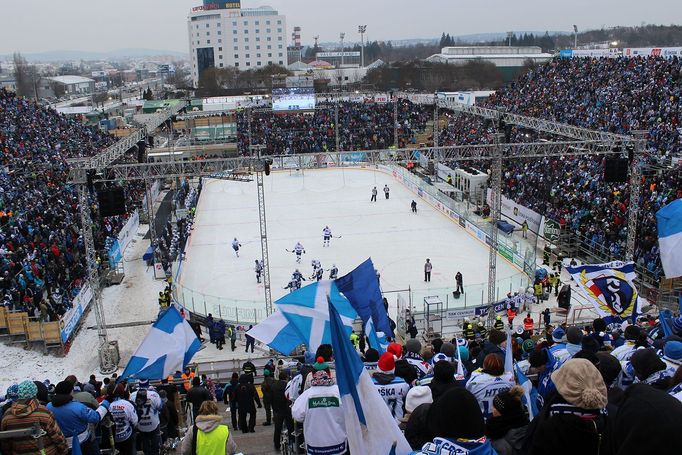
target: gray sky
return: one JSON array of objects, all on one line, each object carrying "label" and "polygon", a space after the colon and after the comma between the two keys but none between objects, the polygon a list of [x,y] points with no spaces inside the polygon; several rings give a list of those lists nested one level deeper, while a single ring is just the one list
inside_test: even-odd
[{"label": "gray sky", "polygon": [[[359,40],[357,25],[368,24],[367,36],[371,39],[396,39],[437,37],[444,31],[455,35],[513,30],[570,30],[575,23],[582,29],[598,28],[619,25],[638,25],[642,23],[670,24],[672,20],[682,21],[682,0],[516,0],[262,0],[243,0],[242,5],[248,8],[268,4],[286,15],[289,34],[294,25],[301,25],[303,43],[312,43],[312,37],[319,34],[321,41],[338,40],[338,32],[346,31],[346,41]],[[190,7],[200,5],[202,0],[2,0],[0,19],[0,54],[16,51],[27,53],[61,50],[105,51],[123,48],[150,48],[188,52],[186,18]]]}]

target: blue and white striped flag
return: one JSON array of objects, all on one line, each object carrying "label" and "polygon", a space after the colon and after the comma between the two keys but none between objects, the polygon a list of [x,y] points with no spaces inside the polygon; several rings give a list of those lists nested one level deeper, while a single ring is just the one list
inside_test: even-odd
[{"label": "blue and white striped flag", "polygon": [[174,306],[170,306],[153,325],[149,332],[132,356],[120,378],[121,380],[131,378],[145,380],[155,380],[162,379],[178,371],[183,371],[195,353],[199,350],[201,343],[189,324]]},{"label": "blue and white striped flag", "polygon": [[366,336],[368,337],[370,347],[376,349],[380,355],[385,352],[389,344],[384,333],[382,332],[377,332],[374,326],[372,319],[368,319],[364,327]]},{"label": "blue and white striped flag", "polygon": [[354,454],[382,455],[386,454],[405,455],[413,452],[387,406],[380,395],[347,335],[342,317],[331,300],[328,304],[331,326],[331,334],[336,372],[336,378],[341,398],[341,404],[344,414],[346,430],[350,452]]},{"label": "blue and white striped flag", "polygon": [[538,394],[537,389],[533,386],[531,382],[523,373],[519,367],[515,365],[516,378],[517,382],[524,390],[524,401],[527,407],[529,414],[529,419],[531,420],[538,415],[538,410],[537,406],[538,400]]},{"label": "blue and white striped flag", "polygon": [[271,348],[285,355],[289,355],[298,346],[306,341],[296,329],[288,321],[281,311],[276,311],[251,329],[246,333],[265,344]]},{"label": "blue and white striped flag", "polygon": [[674,278],[682,276],[682,199],[677,199],[663,207],[656,213],[661,262],[663,267],[666,278]]}]

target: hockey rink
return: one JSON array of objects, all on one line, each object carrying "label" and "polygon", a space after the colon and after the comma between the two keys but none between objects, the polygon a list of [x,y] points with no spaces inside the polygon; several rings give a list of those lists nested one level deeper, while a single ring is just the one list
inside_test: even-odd
[{"label": "hockey rink", "polygon": [[[335,263],[341,277],[370,256],[381,275],[381,287],[384,292],[411,288],[415,295],[439,295],[443,298],[455,288],[454,275],[461,270],[466,293],[471,296],[469,304],[478,304],[488,276],[488,248],[478,240],[385,172],[357,168],[306,170],[301,174],[292,174],[288,171],[274,172],[265,179],[267,225],[273,301],[287,293],[284,288],[297,267],[307,279],[312,273],[311,261],[318,258],[326,271]],[[261,254],[256,183],[205,179],[193,231],[188,244],[178,283],[188,306],[193,297],[198,309],[200,300],[243,308],[263,308],[263,285],[256,282],[254,267]],[[497,280],[522,275],[520,271],[498,255]],[[299,240],[307,251],[299,265],[291,251]],[[334,237],[329,247],[323,247],[322,229],[329,225]],[[426,257],[433,263],[431,282],[425,284],[423,271]],[[237,258],[230,243],[236,237],[242,246]],[[376,202],[370,202],[371,190],[375,185],[379,193]],[[410,203],[414,199],[418,204],[418,214],[411,213]],[[390,187],[390,199],[386,200],[383,191],[385,183]]]}]

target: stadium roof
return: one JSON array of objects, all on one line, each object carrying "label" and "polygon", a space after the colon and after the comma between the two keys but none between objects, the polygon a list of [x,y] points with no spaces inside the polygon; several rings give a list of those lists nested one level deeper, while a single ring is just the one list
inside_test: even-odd
[{"label": "stadium roof", "polygon": [[50,77],[47,79],[67,85],[76,84],[96,82],[92,79],[80,76],[66,75],[68,76],[62,76]]}]

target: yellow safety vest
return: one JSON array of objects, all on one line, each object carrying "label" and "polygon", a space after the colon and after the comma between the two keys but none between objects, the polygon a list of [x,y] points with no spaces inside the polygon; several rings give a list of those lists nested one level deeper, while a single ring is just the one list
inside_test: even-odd
[{"label": "yellow safety vest", "polygon": [[198,430],[196,448],[196,455],[212,455],[225,454],[226,443],[229,435],[229,428],[225,425],[220,425],[208,433]]}]

